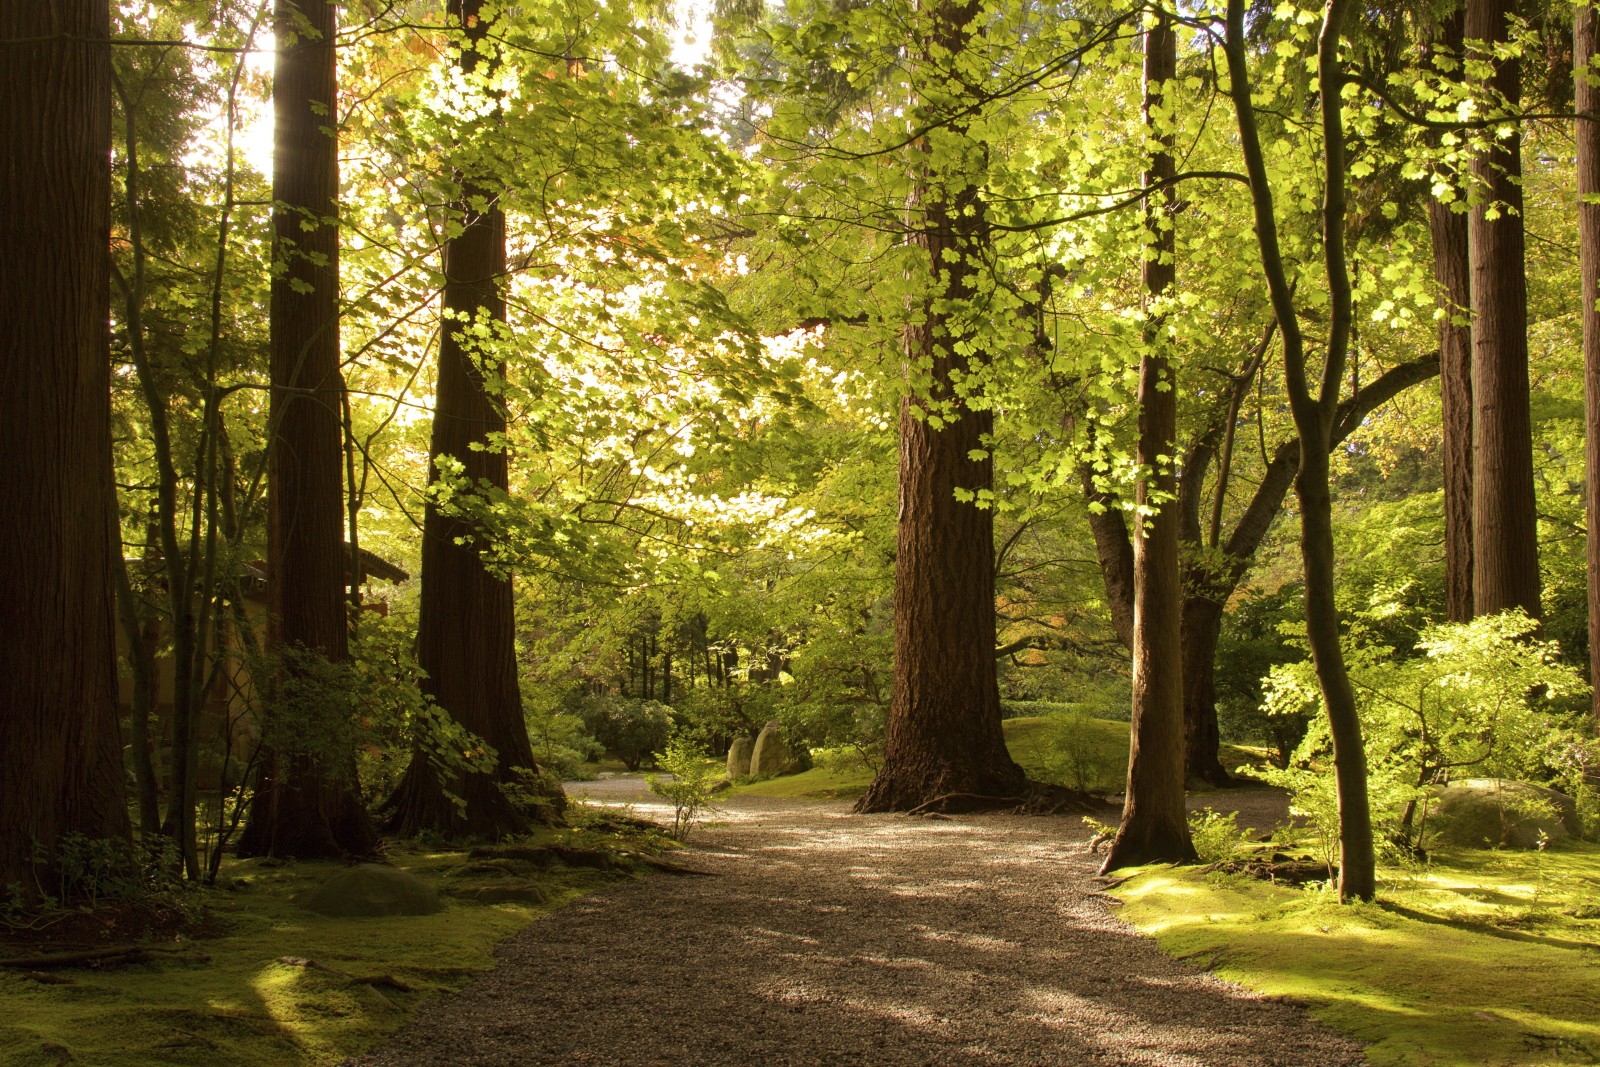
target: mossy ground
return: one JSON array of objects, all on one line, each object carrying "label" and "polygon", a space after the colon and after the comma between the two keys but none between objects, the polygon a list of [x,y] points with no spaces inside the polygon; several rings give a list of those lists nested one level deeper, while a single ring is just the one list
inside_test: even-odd
[{"label": "mossy ground", "polygon": [[[251,859],[225,863],[221,882],[238,888],[205,892],[204,904],[224,922],[225,936],[192,941],[187,951],[128,966],[51,971],[72,984],[41,984],[13,971],[0,971],[0,1063],[20,1065],[89,1064],[214,1064],[286,1065],[333,1063],[376,1044],[428,998],[461,985],[492,963],[493,945],[539,916],[612,877],[595,870],[553,867],[539,876],[544,903],[476,904],[445,897],[445,910],[426,916],[348,919],[326,918],[296,907],[293,898],[338,869],[338,863],[273,864]],[[443,885],[467,867],[465,852],[394,849],[388,858],[396,866]],[[409,989],[353,983],[318,968],[280,962],[287,957],[308,960],[359,978],[389,974]],[[568,831],[562,841],[594,847],[594,834]]]},{"label": "mossy ground", "polygon": [[1600,1063],[1600,847],[1575,843],[1546,853],[1461,851],[1439,854],[1424,868],[1384,871],[1378,905],[1339,906],[1326,889],[1293,889],[1195,869],[1145,868],[1113,891],[1124,904],[1120,915],[1177,957],[1190,958],[1252,989],[1305,1002],[1330,1025],[1371,1045],[1367,1054],[1375,1067]]},{"label": "mossy ground", "polygon": [[[1007,749],[1033,780],[1101,793],[1121,792],[1126,780],[1130,725],[1124,721],[1095,718],[1079,713],[1057,713],[1009,718],[1002,723]],[[874,774],[862,761],[828,764],[798,774],[736,785],[735,794],[787,799],[852,799],[866,792]],[[1223,762],[1229,766],[1257,762],[1259,757],[1249,750],[1224,745]]]}]

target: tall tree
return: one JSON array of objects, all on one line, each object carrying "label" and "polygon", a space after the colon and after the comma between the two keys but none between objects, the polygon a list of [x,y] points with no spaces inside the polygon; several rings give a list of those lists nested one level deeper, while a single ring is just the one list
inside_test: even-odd
[{"label": "tall tree", "polygon": [[1177,398],[1164,305],[1176,280],[1174,214],[1169,186],[1176,172],[1170,119],[1163,103],[1166,86],[1175,79],[1176,39],[1170,20],[1162,14],[1144,32],[1144,123],[1152,154],[1144,179],[1144,213],[1149,245],[1144,259],[1145,319],[1138,394],[1139,418],[1137,461],[1140,473],[1134,534],[1133,693],[1129,767],[1123,815],[1103,867],[1103,872],[1151,862],[1192,862],[1196,856],[1187,825],[1184,782],[1184,703],[1180,615],[1183,603],[1176,474]]},{"label": "tall tree", "polygon": [[[333,718],[350,713],[334,693],[318,693],[316,660],[337,664],[347,660],[346,561],[344,538],[342,391],[339,343],[337,77],[337,5],[329,0],[277,0],[274,12],[278,49],[274,75],[273,276],[270,303],[271,359],[268,548],[271,644],[282,656],[276,714]],[[370,853],[377,844],[375,831],[357,793],[351,754],[328,750],[328,744],[277,744],[264,756],[248,824],[239,844],[241,853],[309,858]],[[280,739],[311,734],[337,739],[337,731],[277,731]],[[307,706],[321,699],[330,701],[325,709]]]},{"label": "tall tree", "polygon": [[934,113],[949,106],[948,88],[935,72],[963,53],[975,31],[982,4],[940,2],[927,9],[928,28],[917,49],[918,119],[931,129],[920,145],[919,176],[908,212],[914,244],[926,250],[931,287],[918,320],[905,330],[905,359],[915,389],[902,400],[899,424],[899,513],[894,595],[894,682],[882,768],[855,808],[861,812],[907,810],[951,794],[994,799],[1020,796],[1027,783],[1004,745],[994,654],[995,590],[992,512],[956,498],[992,488],[992,410],[972,394],[974,369],[981,370],[989,358],[971,338],[976,329],[971,314],[988,237],[986,209],[977,182],[986,161],[987,147],[967,134],[962,114]]},{"label": "tall tree", "polygon": [[[1438,329],[1440,356],[1445,569],[1447,616],[1451,621],[1465,622],[1473,617],[1473,425],[1471,291],[1468,218],[1457,203],[1447,203],[1434,196],[1428,206],[1434,276],[1438,291],[1440,314]],[[1459,7],[1431,31],[1427,52],[1459,60],[1464,42],[1464,13]],[[1443,134],[1435,129],[1429,133],[1431,143],[1439,144]]]},{"label": "tall tree", "polygon": [[1300,442],[1296,492],[1300,507],[1307,638],[1330,722],[1339,812],[1340,846],[1339,894],[1342,900],[1373,898],[1376,886],[1374,842],[1361,726],[1343,653],[1334,584],[1330,443],[1335,428],[1353,321],[1352,292],[1345,242],[1347,179],[1342,93],[1346,78],[1340,54],[1342,30],[1350,0],[1328,0],[1319,37],[1316,80],[1320,99],[1320,140],[1323,161],[1322,248],[1327,295],[1327,339],[1321,378],[1314,392],[1308,372],[1306,346],[1279,238],[1273,189],[1255,115],[1245,33],[1245,0],[1228,0],[1225,43],[1230,96],[1234,104],[1251,195],[1261,261],[1283,345],[1285,385]]},{"label": "tall tree", "polygon": [[[417,751],[388,806],[391,829],[406,835],[428,830],[454,837],[494,837],[525,831],[536,821],[557,818],[565,800],[559,788],[543,784],[529,740],[517,678],[513,594],[510,578],[486,568],[474,523],[430,498],[424,519],[418,661],[428,676],[423,688],[456,723],[494,749],[495,769],[447,771]],[[504,494],[509,486],[505,412],[486,387],[486,379],[504,372],[492,348],[506,320],[507,267],[505,217],[483,174],[463,174],[458,205],[461,229],[444,247],[443,320],[430,455],[430,483],[440,480],[442,465],[456,465],[456,475],[475,491]],[[482,17],[482,0],[449,0],[448,11],[464,34],[457,62],[463,75],[484,91],[492,69],[490,23]],[[530,791],[543,802],[533,805],[519,802]]]},{"label": "tall tree", "polygon": [[1465,0],[1464,31],[1468,56],[1492,65],[1493,73],[1482,86],[1491,98],[1485,110],[1505,113],[1505,125],[1491,131],[1472,162],[1473,202],[1467,223],[1471,267],[1473,439],[1473,597],[1475,614],[1490,614],[1519,607],[1536,619],[1541,613],[1528,370],[1527,315],[1520,129],[1513,114],[1520,100],[1521,63],[1515,56],[1494,57],[1494,45],[1506,43],[1516,10],[1514,0]]},{"label": "tall tree", "polygon": [[1574,22],[1574,64],[1577,71],[1575,90],[1576,114],[1577,178],[1581,272],[1580,296],[1582,320],[1586,409],[1586,468],[1585,499],[1587,523],[1588,624],[1591,679],[1594,684],[1593,711],[1596,729],[1600,731],[1600,203],[1594,202],[1600,198],[1600,74],[1593,66],[1600,40],[1600,14],[1589,0],[1582,0],[1576,7]]},{"label": "tall tree", "polygon": [[8,208],[0,219],[0,449],[0,489],[11,513],[0,525],[0,762],[6,778],[0,793],[0,886],[47,887],[59,839],[70,833],[125,841],[129,835],[116,707],[113,564],[117,544],[111,464],[108,338],[108,272],[111,124],[110,21],[107,0],[64,0],[49,4],[6,2],[0,11],[0,194]]}]

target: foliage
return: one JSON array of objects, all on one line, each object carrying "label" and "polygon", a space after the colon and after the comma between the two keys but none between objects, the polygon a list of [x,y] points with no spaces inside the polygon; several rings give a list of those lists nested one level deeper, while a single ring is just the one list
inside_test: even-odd
[{"label": "foliage", "polygon": [[1190,835],[1197,854],[1204,864],[1218,864],[1233,859],[1251,844],[1255,833],[1248,828],[1241,828],[1237,823],[1237,812],[1218,813],[1209,806],[1197,811],[1191,811],[1188,816]]},{"label": "foliage", "polygon": [[607,693],[586,695],[581,701],[579,715],[586,729],[608,754],[622,761],[629,771],[635,771],[660,748],[667,743],[674,726],[672,709],[657,701],[622,697]]},{"label": "foliage", "polygon": [[[1391,841],[1405,848],[1422,847],[1428,787],[1461,776],[1559,782],[1571,789],[1583,788],[1582,772],[1572,759],[1575,742],[1582,751],[1572,700],[1589,691],[1576,670],[1560,661],[1558,648],[1534,637],[1534,625],[1519,612],[1423,628],[1417,640],[1418,655],[1403,658],[1360,631],[1348,657],[1368,746],[1375,821]],[[1317,714],[1288,767],[1250,773],[1290,791],[1295,813],[1307,819],[1332,865],[1337,850],[1337,812],[1329,778],[1326,717]],[[1264,684],[1267,713],[1303,715],[1319,709],[1320,695],[1310,663],[1303,662],[1275,667]],[[1381,603],[1371,611],[1381,617],[1387,609]]]},{"label": "foliage", "polygon": [[687,840],[695,823],[709,810],[714,810],[714,794],[723,777],[721,770],[704,749],[681,734],[670,740],[665,749],[654,756],[655,765],[664,773],[646,775],[646,782],[653,793],[664,798],[674,806],[673,836],[680,841]]}]

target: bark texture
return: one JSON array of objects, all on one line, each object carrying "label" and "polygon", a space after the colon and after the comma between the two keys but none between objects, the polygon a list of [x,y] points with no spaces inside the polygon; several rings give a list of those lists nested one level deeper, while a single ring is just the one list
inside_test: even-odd
[{"label": "bark texture", "polygon": [[115,667],[113,563],[120,544],[113,523],[108,352],[111,77],[106,0],[63,0],[53,3],[0,3],[0,203],[0,420],[0,497],[11,514],[0,526],[0,865],[0,889],[17,882],[25,893],[52,886],[57,841],[66,833],[125,841],[131,834],[124,797]]},{"label": "bark texture", "polygon": [[[988,359],[982,351],[962,356],[953,350],[969,331],[949,309],[962,308],[977,292],[978,258],[988,238],[984,206],[975,185],[943,175],[923,183],[912,209],[913,240],[926,249],[934,284],[924,321],[906,329],[906,359],[915,380],[926,374],[927,390],[902,400],[899,449],[899,512],[894,600],[894,682],[882,769],[855,808],[859,812],[907,810],[952,793],[995,798],[1021,797],[1027,781],[1004,744],[994,654],[995,618],[993,512],[956,499],[957,489],[975,492],[992,486],[993,471],[988,449],[994,414],[971,405],[954,384]],[[952,56],[964,50],[979,6],[971,3],[936,7],[926,51]],[[968,142],[967,174],[981,166],[981,146]],[[940,415],[942,429],[915,415],[914,408]]]},{"label": "bark texture", "polygon": [[[1581,273],[1581,297],[1586,406],[1586,475],[1585,502],[1587,523],[1588,626],[1591,681],[1600,682],[1600,308],[1600,204],[1586,202],[1589,197],[1600,196],[1600,75],[1584,77],[1600,43],[1600,13],[1586,0],[1576,7],[1574,25],[1574,64],[1579,73],[1575,86],[1576,110],[1577,175]],[[1600,685],[1596,686],[1592,708],[1596,730],[1600,732]]]},{"label": "bark texture", "polygon": [[[388,805],[390,829],[407,836],[426,830],[454,838],[493,838],[526,831],[537,821],[558,820],[565,796],[540,778],[527,732],[517,678],[512,582],[485,569],[476,528],[467,518],[445,514],[431,500],[425,512],[418,659],[428,677],[423,688],[457,724],[492,746],[497,758],[494,773],[443,774],[423,753],[417,751]],[[463,230],[445,246],[443,310],[429,481],[438,481],[440,461],[453,458],[477,487],[504,492],[509,486],[504,411],[486,390],[484,360],[499,374],[493,355],[472,341],[466,323],[507,321],[503,288],[507,271],[505,219],[491,191],[467,181],[460,205]],[[489,26],[479,19],[480,0],[451,0],[449,13],[465,30],[467,42],[459,62],[469,75],[483,59],[472,48],[486,37]],[[530,806],[507,794],[506,786],[535,793],[544,802]]]},{"label": "bark texture", "polygon": [[[1443,496],[1447,615],[1452,622],[1465,622],[1473,617],[1473,455],[1471,285],[1468,214],[1453,210],[1451,205],[1432,198],[1428,204],[1433,266],[1441,313],[1438,328],[1441,370]],[[1463,42],[1463,14],[1459,9],[1439,26],[1429,46],[1459,57]]]},{"label": "bark texture", "polygon": [[[1133,686],[1129,768],[1122,820],[1109,848],[1103,872],[1153,862],[1189,863],[1197,859],[1186,822],[1184,759],[1184,695],[1180,616],[1183,603],[1175,457],[1177,391],[1167,350],[1165,317],[1159,305],[1175,282],[1175,232],[1169,193],[1146,193],[1144,212],[1150,247],[1143,269],[1146,317],[1140,373],[1137,460],[1142,476],[1137,488],[1134,539]],[[1176,43],[1170,20],[1162,16],[1144,32],[1144,118],[1147,136],[1157,146],[1144,179],[1146,189],[1170,182],[1175,171],[1169,123],[1159,118],[1165,84],[1175,77]]]},{"label": "bark texture", "polygon": [[[327,0],[278,0],[274,10],[278,49],[274,80],[274,275],[270,297],[272,438],[269,447],[268,565],[272,647],[285,651],[284,671],[297,671],[308,652],[338,664],[348,658],[345,583],[342,402],[339,337],[338,225],[338,168],[335,108],[337,7]],[[374,852],[378,838],[356,791],[352,753],[270,750],[264,753],[248,822],[240,841],[240,854],[316,858]]]},{"label": "bark texture", "polygon": [[[1475,615],[1491,614],[1519,607],[1536,619],[1540,617],[1540,588],[1529,397],[1526,291],[1520,132],[1497,138],[1471,164],[1477,201],[1469,212],[1469,253],[1471,262],[1473,441],[1473,594]],[[1508,40],[1508,21],[1516,12],[1514,0],[1466,0],[1464,28],[1468,54],[1488,58],[1492,44]],[[1495,61],[1495,73],[1486,85],[1513,109],[1520,99],[1520,61],[1512,58]]]}]

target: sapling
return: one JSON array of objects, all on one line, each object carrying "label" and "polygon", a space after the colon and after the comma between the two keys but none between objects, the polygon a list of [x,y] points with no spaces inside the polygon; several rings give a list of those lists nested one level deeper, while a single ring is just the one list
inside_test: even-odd
[{"label": "sapling", "polygon": [[675,809],[672,836],[681,841],[686,841],[694,824],[703,813],[714,809],[713,798],[716,787],[722,777],[721,769],[710,758],[705,749],[680,733],[671,740],[663,751],[655,754],[656,766],[666,774],[646,774],[646,781],[650,790],[673,804]]}]

